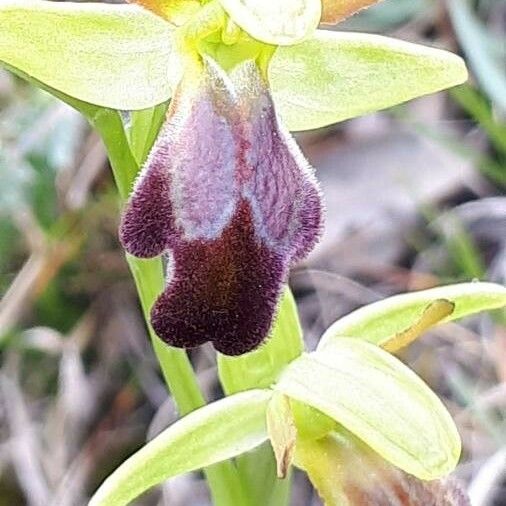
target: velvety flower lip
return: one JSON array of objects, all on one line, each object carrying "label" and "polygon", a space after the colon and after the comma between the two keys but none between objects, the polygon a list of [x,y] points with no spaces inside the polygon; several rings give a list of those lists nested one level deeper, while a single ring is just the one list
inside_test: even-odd
[{"label": "velvety flower lip", "polygon": [[249,205],[245,200],[241,200],[232,220],[223,232],[219,240],[184,242],[173,250],[172,264],[169,284],[152,308],[151,323],[158,335],[172,346],[193,347],[211,340],[218,351],[230,355],[240,355],[257,347],[267,337],[278,298],[281,285],[287,274],[286,262],[282,256],[271,251],[256,238]]},{"label": "velvety flower lip", "polygon": [[321,197],[312,169],[289,134],[280,126],[266,82],[253,61],[242,63],[228,76],[213,60],[206,60],[199,72],[190,72],[183,79],[171,103],[165,124],[141,172],[125,210],[120,228],[120,238],[126,250],[133,255],[146,258],[164,254],[168,255],[167,286],[151,310],[151,323],[158,336],[172,346],[190,348],[211,341],[217,350],[227,355],[239,355],[255,349],[267,338],[281,292],[291,265],[309,252],[321,233],[322,212]]}]

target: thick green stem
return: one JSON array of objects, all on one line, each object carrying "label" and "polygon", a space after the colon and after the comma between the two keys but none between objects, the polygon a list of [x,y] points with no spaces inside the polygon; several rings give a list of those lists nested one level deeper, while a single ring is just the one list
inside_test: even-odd
[{"label": "thick green stem", "polygon": [[[154,350],[161,367],[162,373],[181,415],[182,416],[206,403],[197,382],[191,364],[185,351],[173,348],[166,345],[157,337],[149,323],[149,310],[163,288],[163,277],[162,264],[159,259],[143,260],[127,255],[127,259],[136,284]],[[236,469],[232,462],[225,462],[207,468],[205,472],[213,499],[214,504],[218,506],[250,506],[249,500],[247,499]]]},{"label": "thick green stem", "polygon": [[[134,278],[151,339],[154,351],[159,362],[163,376],[173,397],[181,416],[206,404],[191,364],[185,351],[169,347],[158,338],[149,324],[149,310],[163,289],[164,283],[162,263],[160,259],[143,260],[127,255],[127,260]],[[106,146],[114,176],[122,201],[126,200],[131,190],[133,182],[139,170],[139,165],[132,154],[119,112],[103,109],[91,118],[92,123],[100,134]],[[231,462],[224,462],[205,469],[205,473],[210,489],[215,506],[252,506],[242,487],[235,465]]]},{"label": "thick green stem", "polygon": [[[277,381],[278,377],[286,366],[303,352],[304,346],[297,308],[293,297],[288,287],[280,303],[269,341],[260,348],[248,354],[237,357],[218,356],[218,362],[220,378],[224,390],[228,395],[253,388],[268,388]],[[276,464],[272,449],[266,444],[252,452],[237,458],[237,466],[243,486],[248,492],[255,505],[260,504],[264,506],[283,506],[288,505],[290,497],[290,478],[280,480],[276,478]]]},{"label": "thick green stem", "polygon": [[176,403],[181,417],[206,403],[197,383],[191,364],[185,351],[167,346],[157,337],[149,323],[149,313],[151,306],[163,289],[163,278],[162,263],[160,259],[144,260],[127,255],[127,260],[134,279],[154,350],[159,362],[163,376]]}]

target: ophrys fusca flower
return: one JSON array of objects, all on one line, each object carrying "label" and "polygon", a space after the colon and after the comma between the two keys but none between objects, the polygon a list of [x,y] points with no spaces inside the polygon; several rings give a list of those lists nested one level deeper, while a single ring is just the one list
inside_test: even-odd
[{"label": "ophrys fusca flower", "polygon": [[211,341],[217,350],[227,355],[239,355],[257,348],[268,336],[280,295],[291,265],[307,255],[317,241],[321,228],[321,198],[312,170],[288,132],[280,125],[266,81],[255,62],[251,60],[239,64],[228,74],[213,61],[207,58],[185,74],[171,103],[165,123],[138,179],[122,220],[120,236],[125,249],[134,256],[147,258],[163,254],[167,261],[167,284],[151,311],[151,323],[158,336],[172,346],[190,348]]}]

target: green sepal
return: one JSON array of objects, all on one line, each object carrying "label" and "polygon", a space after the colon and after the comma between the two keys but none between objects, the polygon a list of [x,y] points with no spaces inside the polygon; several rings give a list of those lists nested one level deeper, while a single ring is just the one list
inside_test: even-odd
[{"label": "green sepal", "polygon": [[323,350],[301,356],[286,368],[275,389],[296,400],[314,407],[333,419],[364,442],[390,463],[419,478],[429,480],[444,476],[453,471],[458,462],[461,449],[460,439],[453,420],[439,399],[417,375],[395,357],[375,345],[359,340],[342,338],[337,342],[327,346]]},{"label": "green sepal", "polygon": [[290,399],[291,408],[297,430],[298,439],[303,440],[315,440],[320,439],[336,428],[337,422],[332,418],[326,415],[317,409],[309,405],[294,399]]},{"label": "green sepal", "polygon": [[163,102],[170,98],[172,89],[179,80],[181,70],[172,46],[173,25],[136,5],[116,5],[93,3],[59,3],[41,0],[6,0],[0,4],[0,61],[13,67],[51,88],[82,101],[109,108],[126,110],[143,109]]},{"label": "green sepal", "polygon": [[321,0],[219,0],[226,12],[235,23],[254,38],[265,43],[277,45],[285,45],[296,44],[309,36],[317,29],[321,16]]},{"label": "green sepal", "polygon": [[466,66],[461,58],[449,52],[382,36],[359,33],[323,31],[318,30],[312,38],[293,46],[279,47],[271,61],[269,76],[277,108],[288,129],[293,131],[314,129],[390,107],[420,96],[436,92],[464,82],[467,78]]},{"label": "green sepal", "polygon": [[[69,96],[108,108],[124,110],[146,109],[167,101],[182,74],[181,61],[173,46],[173,26],[150,12],[132,5],[58,3],[41,0],[8,0],[0,6],[0,61],[25,73],[28,77]],[[466,80],[467,72],[464,63],[458,56],[439,50],[375,35],[317,31],[308,40],[296,45],[279,47],[270,63],[269,75],[275,102],[282,118],[290,130],[306,130],[320,127],[395,105],[413,98],[453,86]],[[236,44],[229,45],[219,42],[213,49],[211,41],[207,50],[229,65],[245,57],[255,57],[263,46],[239,36]]]}]

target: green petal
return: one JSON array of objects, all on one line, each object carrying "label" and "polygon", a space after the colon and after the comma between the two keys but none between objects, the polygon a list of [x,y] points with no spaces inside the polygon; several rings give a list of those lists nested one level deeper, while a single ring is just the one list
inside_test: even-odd
[{"label": "green petal", "polygon": [[306,38],[316,30],[321,16],[321,0],[220,0],[221,4],[232,20],[254,38],[263,42],[276,45],[283,45],[294,44]]},{"label": "green petal", "polygon": [[38,0],[7,0],[0,4],[0,60],[48,86],[82,101],[110,108],[131,110],[147,108],[165,101],[170,97],[172,88],[179,78],[180,71],[171,48],[172,28],[170,24],[145,10],[133,5],[124,5],[61,3]]},{"label": "green petal", "polygon": [[460,455],[460,439],[452,419],[439,399],[417,375],[396,358],[376,346],[362,341],[343,338],[337,343],[322,350],[301,357],[287,367],[275,389],[328,415],[358,437],[389,462],[418,478],[429,480],[443,476],[454,470]]},{"label": "green petal", "polygon": [[267,404],[272,394],[269,390],[251,390],[221,400],[194,411],[171,426],[125,461],[113,474],[108,477],[91,499],[90,506],[119,506],[127,504],[145,491],[169,478],[205,467],[232,458],[256,447],[267,439],[265,416]]},{"label": "green petal", "polygon": [[453,311],[445,318],[434,323],[441,323],[451,321],[486,310],[498,309],[506,305],[506,288],[498,284],[479,282],[474,282],[446,286],[405,294],[397,295],[363,307],[343,317],[330,326],[323,336],[317,349],[321,349],[337,341],[342,336],[359,338],[381,346],[422,319],[424,311],[433,303],[439,300],[445,300],[455,305]]},{"label": "green petal", "polygon": [[452,53],[377,35],[324,31],[317,31],[314,36],[298,45],[278,48],[271,62],[269,76],[276,104],[283,120],[290,130],[306,130],[321,127],[388,107],[462,83],[467,79],[467,71],[463,60]]}]

